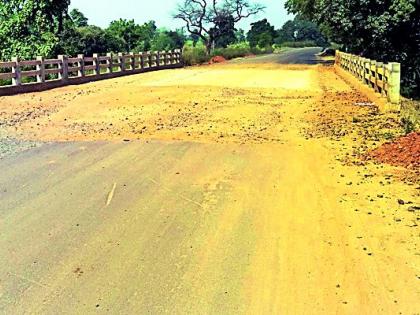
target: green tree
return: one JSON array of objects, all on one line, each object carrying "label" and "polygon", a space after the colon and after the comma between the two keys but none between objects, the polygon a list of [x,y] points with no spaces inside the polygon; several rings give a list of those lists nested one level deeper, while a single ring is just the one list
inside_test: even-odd
[{"label": "green tree", "polygon": [[311,41],[315,43],[320,46],[324,46],[328,45],[328,40],[323,35],[320,30],[318,26],[314,23],[305,19],[300,16],[296,16],[293,20],[287,21],[278,32],[278,34],[275,40],[276,44],[282,44],[283,42],[302,41]]},{"label": "green tree", "polygon": [[155,21],[150,21],[146,23],[145,23],[138,28],[139,36],[139,38],[134,49],[136,51],[147,51],[151,50],[151,43],[156,34],[157,30],[157,27]]},{"label": "green tree", "polygon": [[245,32],[243,29],[239,28],[239,29],[235,31],[236,44],[237,43],[245,42],[246,41],[246,37]]},{"label": "green tree", "polygon": [[134,22],[134,20],[129,20],[121,19],[116,21],[111,22],[110,26],[106,30],[110,35],[119,37],[124,40],[125,44],[126,45],[119,50],[126,52],[134,51],[145,51],[151,49],[151,42],[155,36],[157,28],[154,21],[147,22],[142,25],[139,25]]},{"label": "green tree", "polygon": [[68,8],[70,0],[2,0],[0,3],[0,42],[2,43],[0,47],[0,59],[8,59],[14,56],[24,58],[32,58],[38,55],[50,56],[54,52],[59,41],[58,35],[63,32],[64,21],[67,16]]},{"label": "green tree", "polygon": [[88,26],[88,19],[82,12],[75,8],[69,14],[71,18],[71,19],[76,27],[84,27]]},{"label": "green tree", "polygon": [[384,0],[378,1],[342,0],[288,0],[285,4],[290,13],[300,14],[318,24],[323,32],[332,40],[342,45],[345,50],[371,58],[384,61],[396,61],[402,63],[404,84],[414,94],[420,95],[420,59],[419,55],[420,45],[420,0]]},{"label": "green tree", "polygon": [[181,30],[174,31],[170,31],[164,29],[158,30],[155,36],[151,42],[151,51],[167,51],[182,48],[185,42],[185,36]]},{"label": "green tree", "polygon": [[236,31],[235,26],[235,22],[233,16],[229,15],[220,15],[215,19],[214,26],[209,30],[210,37],[214,39],[212,44],[213,48],[226,48],[230,44],[235,42],[236,38],[235,33]]},{"label": "green tree", "polygon": [[[177,12],[173,18],[180,19],[185,22],[187,30],[190,34],[198,37],[205,43],[207,54],[209,54],[219,39],[219,37],[222,37],[226,35],[224,32],[220,32],[220,27],[223,22],[231,17],[233,18],[233,24],[258,13],[264,10],[264,6],[257,4],[253,4],[251,0],[184,0],[177,6]],[[227,34],[229,37],[233,34]],[[229,26],[228,29],[232,30]]]},{"label": "green tree", "polygon": [[136,46],[140,38],[140,33],[139,26],[133,20],[119,19],[111,22],[109,27],[107,29],[107,33],[118,37],[124,40],[125,46],[121,48],[125,52],[129,52],[133,50]]},{"label": "green tree", "polygon": [[251,47],[253,48],[259,45],[260,43],[264,45],[263,47],[259,46],[262,48],[265,47],[270,46],[274,43],[274,39],[276,35],[276,32],[274,28],[267,20],[268,19],[264,19],[257,22],[251,24],[251,28],[247,35],[247,38]]},{"label": "green tree", "polygon": [[88,26],[86,27],[82,27],[77,29],[79,41],[78,40],[77,49],[78,53],[82,53],[88,56],[91,56],[95,53],[120,52],[121,47],[126,47],[125,40],[115,35],[96,26]]}]

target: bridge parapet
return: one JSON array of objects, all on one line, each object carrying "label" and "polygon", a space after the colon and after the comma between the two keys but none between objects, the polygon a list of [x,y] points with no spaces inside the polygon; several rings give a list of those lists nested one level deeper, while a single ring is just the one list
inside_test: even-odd
[{"label": "bridge parapet", "polygon": [[[99,54],[95,54],[91,57],[80,54],[75,57],[70,57],[61,55],[54,59],[46,59],[40,56],[35,60],[22,60],[13,57],[11,61],[4,62],[0,62],[0,92],[0,96],[39,91],[67,85],[79,84],[99,80],[152,71],[182,67],[183,65],[181,50],[177,50],[160,52],[120,53],[117,54],[109,53],[103,56]],[[5,85],[1,85],[2,81]]]},{"label": "bridge parapet", "polygon": [[359,56],[339,51],[336,51],[336,55],[335,64],[350,73],[364,83],[369,86],[382,96],[387,98],[388,101],[393,104],[399,104],[401,100],[400,93],[401,71],[401,67],[400,63],[391,62],[387,64]]}]

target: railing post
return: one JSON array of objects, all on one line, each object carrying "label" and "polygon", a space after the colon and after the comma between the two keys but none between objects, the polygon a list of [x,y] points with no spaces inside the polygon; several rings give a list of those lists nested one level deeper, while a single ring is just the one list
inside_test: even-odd
[{"label": "railing post", "polygon": [[125,71],[125,57],[123,53],[118,53],[118,58],[119,68],[121,72]]},{"label": "railing post", "polygon": [[106,60],[107,68],[107,73],[112,73],[113,71],[113,58],[112,53],[107,53],[106,55],[109,59]]},{"label": "railing post", "polygon": [[178,64],[178,51],[177,49],[173,51],[173,62],[174,64]]},{"label": "railing post", "polygon": [[131,55],[130,64],[131,70],[134,71],[135,69],[135,60],[136,62],[134,52],[130,52],[129,54]]},{"label": "railing post", "polygon": [[140,52],[140,69],[144,69],[144,53],[142,52]]},{"label": "railing post", "polygon": [[20,86],[22,83],[21,70],[18,57],[13,57],[11,61],[16,63],[14,64],[16,65],[12,66],[12,73],[16,75],[14,76],[16,77],[12,78],[12,85],[16,86]]},{"label": "railing post", "polygon": [[37,64],[36,69],[39,72],[37,76],[37,82],[40,83],[44,83],[45,81],[45,70],[44,57],[40,56],[37,56],[36,60],[39,61],[39,64]]},{"label": "railing post", "polygon": [[151,68],[152,66],[152,54],[149,50],[147,53],[148,61],[148,68]]},{"label": "railing post", "polygon": [[60,55],[59,54],[58,59],[62,62],[58,64],[59,70],[60,68],[62,72],[60,73],[58,73],[58,78],[65,82],[66,81],[68,80],[68,57],[64,55]]},{"label": "railing post", "polygon": [[159,67],[160,65],[160,53],[158,50],[156,53],[156,66]]},{"label": "railing post", "polygon": [[100,75],[100,67],[99,54],[95,53],[94,55],[93,53],[93,64],[95,67],[94,71],[95,75]]},{"label": "railing post", "polygon": [[393,104],[399,104],[400,102],[400,94],[401,72],[401,64],[399,63],[389,63],[388,65],[390,73],[389,75],[388,88],[388,100]]},{"label": "railing post", "polygon": [[78,59],[80,59],[78,63],[79,63],[80,70],[79,68],[78,72],[78,77],[84,77],[85,75],[85,69],[84,54],[79,54],[78,57]]}]

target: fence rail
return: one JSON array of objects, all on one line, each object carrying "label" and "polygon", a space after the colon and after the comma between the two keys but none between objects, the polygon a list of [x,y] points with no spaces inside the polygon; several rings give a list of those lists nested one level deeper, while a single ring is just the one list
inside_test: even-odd
[{"label": "fence rail", "polygon": [[21,60],[14,58],[10,61],[4,62],[0,62],[0,80],[6,81],[6,85],[0,85],[0,95],[9,95],[28,92],[40,91],[56,87],[87,82],[133,74],[156,70],[183,67],[181,49],[172,51],[133,53],[131,52],[127,54],[120,53],[116,54],[109,53],[104,56],[97,54],[90,56],[79,55],[76,57],[69,57],[62,54],[55,59],[46,59],[38,56],[36,60]]},{"label": "fence rail", "polygon": [[400,91],[401,71],[401,67],[400,63],[392,63],[384,64],[384,63],[339,51],[336,51],[336,57],[335,64],[352,74],[364,83],[374,89],[378,93],[387,98],[390,103],[395,104],[400,104]]}]

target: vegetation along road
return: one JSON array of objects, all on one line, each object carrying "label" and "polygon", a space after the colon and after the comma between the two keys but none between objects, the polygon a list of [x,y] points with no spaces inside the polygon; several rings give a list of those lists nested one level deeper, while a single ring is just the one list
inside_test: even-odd
[{"label": "vegetation along road", "polygon": [[[37,93],[0,98],[0,127],[4,150],[0,165],[0,314],[89,314],[94,313],[149,314],[418,314],[420,270],[419,238],[416,183],[408,171],[363,159],[364,152],[400,132],[397,114],[378,112],[368,98],[327,66],[268,63],[257,58],[243,63],[228,63],[149,73]],[[17,153],[22,146],[31,149]]]}]

